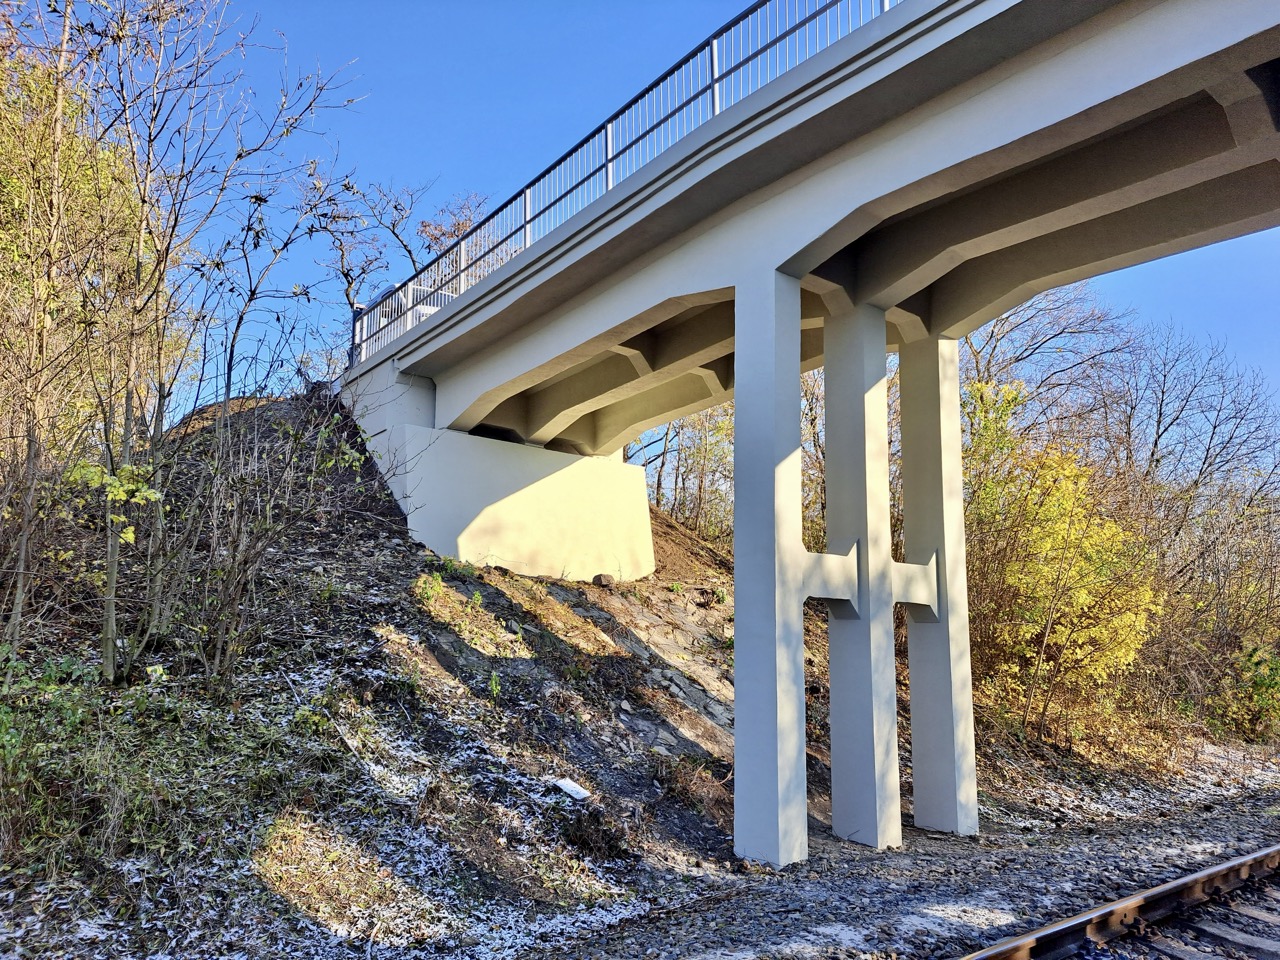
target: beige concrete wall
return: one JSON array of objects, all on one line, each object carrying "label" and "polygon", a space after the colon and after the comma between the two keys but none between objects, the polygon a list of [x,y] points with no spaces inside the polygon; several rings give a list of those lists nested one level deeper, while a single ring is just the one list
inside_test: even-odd
[{"label": "beige concrete wall", "polygon": [[602,572],[626,581],[648,576],[655,568],[644,469],[612,459],[580,456],[413,425],[395,425],[384,435],[389,443],[375,445],[384,458],[382,468],[407,515],[411,534],[436,552],[476,564],[500,565],[518,573],[585,581]]}]

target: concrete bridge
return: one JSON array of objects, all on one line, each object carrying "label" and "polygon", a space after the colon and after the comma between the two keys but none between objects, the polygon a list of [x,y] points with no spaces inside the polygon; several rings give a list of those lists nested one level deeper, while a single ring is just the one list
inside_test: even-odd
[{"label": "concrete bridge", "polygon": [[[978,831],[969,665],[956,340],[1045,288],[1280,224],[1280,2],[1271,0],[916,0],[765,0],[717,33],[432,264],[357,317],[345,389],[417,536],[438,551],[535,575],[643,577],[654,567],[643,473],[619,459],[623,445],[650,427],[735,397],[736,845],[739,854],[784,865],[807,857],[802,602],[809,596],[830,601],[832,824],[837,835],[883,848],[901,843],[892,606],[907,604],[915,824],[966,835]],[[826,365],[828,554],[808,554],[801,545],[799,372]],[[900,353],[906,563],[892,560],[889,527],[886,349]]]}]

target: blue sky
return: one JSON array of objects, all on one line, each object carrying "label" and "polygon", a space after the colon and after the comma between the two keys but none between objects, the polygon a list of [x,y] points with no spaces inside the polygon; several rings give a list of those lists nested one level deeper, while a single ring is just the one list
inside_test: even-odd
[{"label": "blue sky", "polygon": [[[455,194],[480,193],[500,203],[678,59],[742,9],[749,0],[367,0],[362,4],[330,0],[233,0],[243,23],[258,18],[257,40],[272,43],[277,32],[287,39],[290,70],[343,70],[345,96],[362,98],[351,109],[323,117],[343,167],[355,168],[360,178],[407,185],[436,180],[429,202],[438,206]],[[1280,385],[1280,236],[1280,229],[1112,274],[1095,281],[1102,299],[1151,320],[1171,321],[1198,336],[1226,341],[1243,363],[1263,368],[1274,387]],[[267,94],[277,80],[249,72],[248,80]]]}]

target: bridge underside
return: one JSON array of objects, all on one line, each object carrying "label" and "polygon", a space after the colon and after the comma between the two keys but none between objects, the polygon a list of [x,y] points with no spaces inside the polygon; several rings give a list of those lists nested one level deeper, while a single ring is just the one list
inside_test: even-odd
[{"label": "bridge underside", "polygon": [[[735,398],[736,710],[737,850],[781,865],[807,856],[802,601],[828,599],[831,637],[833,827],[839,835],[882,847],[901,843],[893,651],[893,605],[907,606],[916,824],[959,833],[977,832],[965,579],[956,340],[1045,289],[1280,224],[1280,9],[1270,0],[991,0],[909,0],[716,118],[649,174],[626,179],[618,189],[434,317],[353,369],[346,387],[418,535],[435,549],[536,574],[638,577],[653,570],[643,476],[615,455],[647,428]],[[800,544],[799,371],[821,366],[827,369],[828,554],[808,554]],[[906,562],[892,560],[889,526],[885,350],[900,353]]]},{"label": "bridge underside", "polygon": [[[1228,74],[1212,86],[1047,157],[979,180],[892,214],[802,277],[801,369],[824,365],[824,328],[832,313],[823,296],[842,283],[853,300],[887,311],[886,344],[890,349],[928,336],[960,337],[1048,288],[1279,224],[1280,140],[1275,119],[1280,105],[1280,63]],[[669,298],[617,327],[611,342],[577,350],[486,395],[459,414],[450,426],[568,452],[598,456],[613,454],[649,428],[733,398],[735,337],[734,290],[728,287]]]}]

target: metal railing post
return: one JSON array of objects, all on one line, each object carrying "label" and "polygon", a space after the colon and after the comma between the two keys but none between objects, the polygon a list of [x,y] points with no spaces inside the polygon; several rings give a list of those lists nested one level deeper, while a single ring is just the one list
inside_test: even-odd
[{"label": "metal railing post", "polygon": [[527,188],[524,192],[524,246],[526,249],[532,244],[532,209],[531,190]]},{"label": "metal railing post", "polygon": [[712,38],[709,45],[710,49],[712,107],[713,117],[721,111],[721,96],[719,83],[720,77],[720,70],[718,44],[716,38]]},{"label": "metal railing post", "polygon": [[467,247],[466,236],[463,236],[458,243],[459,252],[458,257],[458,294],[464,293],[468,286],[466,278],[467,262]]},{"label": "metal railing post", "polygon": [[614,185],[613,150],[613,123],[611,121],[605,124],[605,156],[606,190],[612,189]]}]

